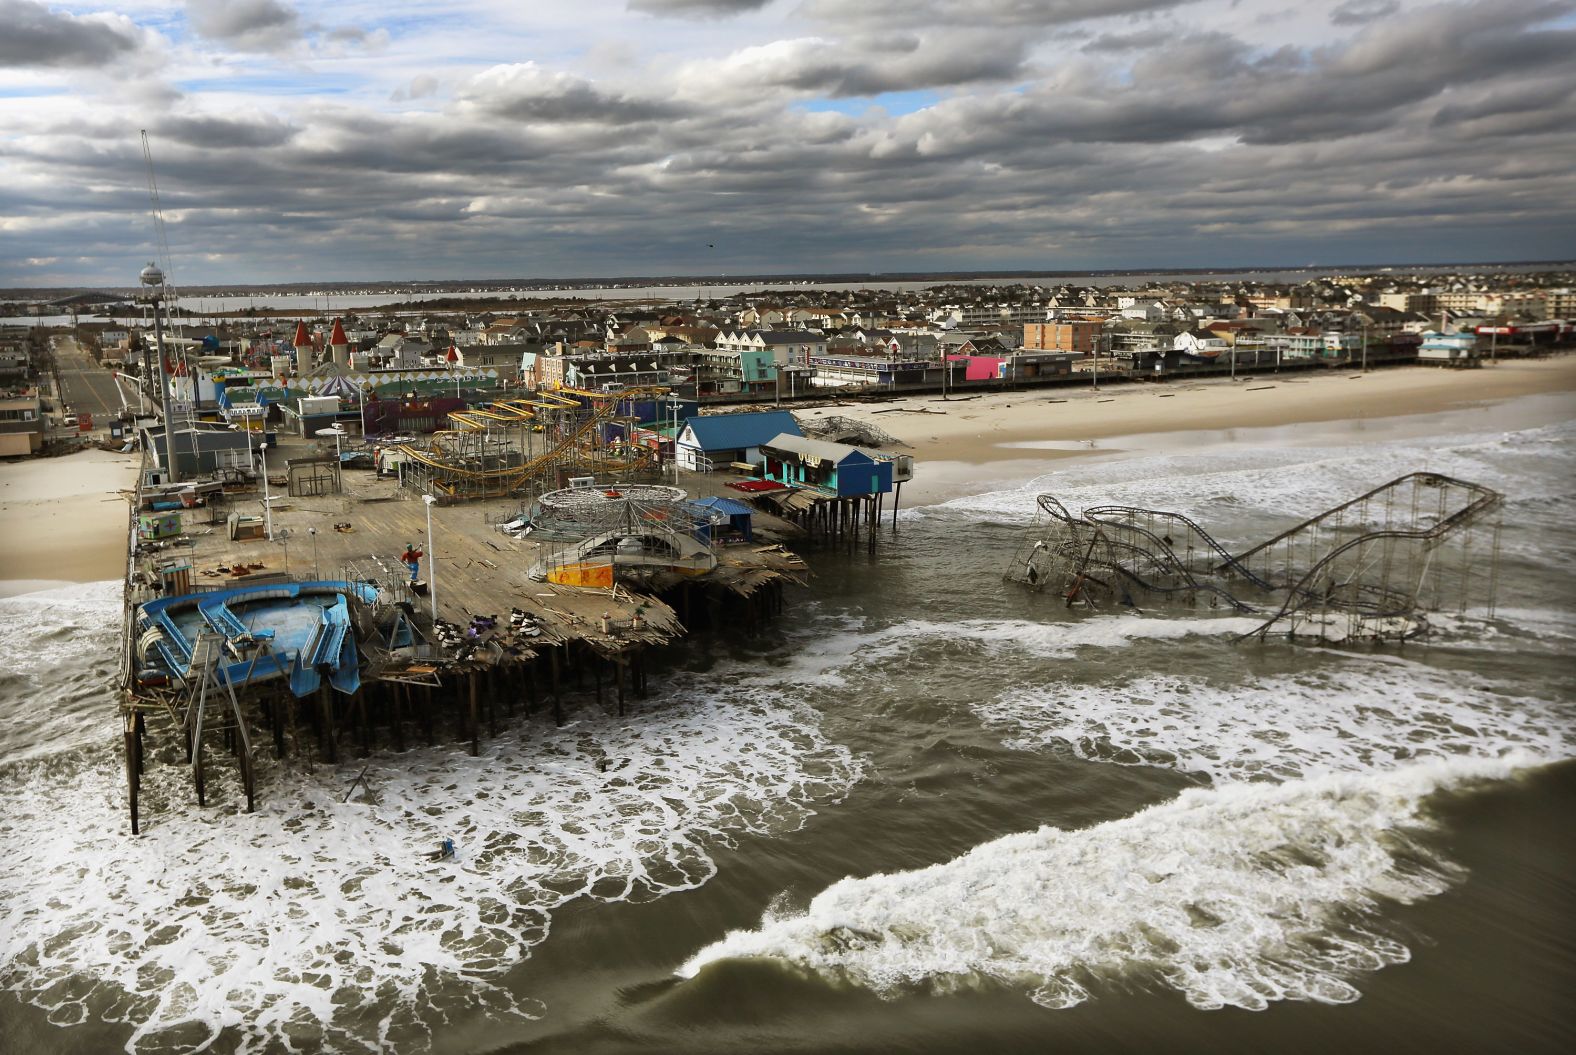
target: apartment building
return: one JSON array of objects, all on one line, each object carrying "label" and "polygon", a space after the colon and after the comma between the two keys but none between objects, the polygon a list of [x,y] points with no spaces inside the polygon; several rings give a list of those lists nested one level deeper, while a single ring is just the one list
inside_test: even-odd
[{"label": "apartment building", "polygon": [[1028,350],[1064,351],[1092,354],[1103,331],[1103,323],[1095,321],[1065,320],[1059,321],[1024,324],[1022,348]]}]

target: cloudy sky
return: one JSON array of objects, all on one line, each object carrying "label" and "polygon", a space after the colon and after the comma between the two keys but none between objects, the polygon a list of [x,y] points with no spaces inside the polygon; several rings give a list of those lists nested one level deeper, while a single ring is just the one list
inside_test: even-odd
[{"label": "cloudy sky", "polygon": [[298,0],[121,0],[116,6],[0,0],[0,287],[130,283],[154,247],[139,129],[149,130],[177,284],[373,279],[1113,267],[1571,258],[1576,248],[1576,0],[446,0],[309,3]]}]

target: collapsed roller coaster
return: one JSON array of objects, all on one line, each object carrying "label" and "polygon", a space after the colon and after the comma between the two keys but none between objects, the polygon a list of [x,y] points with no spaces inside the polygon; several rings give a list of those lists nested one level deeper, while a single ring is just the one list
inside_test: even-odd
[{"label": "collapsed roller coaster", "polygon": [[1232,554],[1194,521],[1180,513],[1116,505],[1091,506],[1075,517],[1054,495],[1039,495],[1037,522],[1011,560],[1004,577],[1036,590],[1055,589],[1069,605],[1142,607],[1171,601],[1229,609],[1264,620],[1242,638],[1309,637],[1325,641],[1402,640],[1427,630],[1427,612],[1484,607],[1491,617],[1497,585],[1502,495],[1486,487],[1434,473],[1420,472],[1402,476],[1304,521],[1241,553]]}]

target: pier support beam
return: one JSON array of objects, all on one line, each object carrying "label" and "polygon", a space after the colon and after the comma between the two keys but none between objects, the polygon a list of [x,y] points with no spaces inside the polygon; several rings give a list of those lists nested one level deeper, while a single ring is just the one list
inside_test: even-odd
[{"label": "pier support beam", "polygon": [[395,684],[390,687],[390,697],[392,716],[391,724],[394,743],[396,751],[403,753],[406,749],[404,736],[403,717],[403,703],[408,690],[407,686],[400,684]]},{"label": "pier support beam", "polygon": [[560,664],[559,657],[559,651],[556,647],[549,652],[553,711],[555,725],[562,726],[563,722]]},{"label": "pier support beam", "polygon": [[131,831],[134,835],[140,834],[139,813],[140,781],[140,748],[137,742],[136,722],[140,719],[140,714],[133,712],[125,717],[124,733],[128,790],[128,802]]},{"label": "pier support beam", "polygon": [[615,672],[617,695],[618,714],[621,718],[625,713],[625,660],[623,656],[615,658]]},{"label": "pier support beam", "polygon": [[468,706],[469,720],[468,724],[471,744],[470,753],[474,757],[479,755],[478,685],[477,673],[473,670],[467,675],[468,689]]},{"label": "pier support beam", "polygon": [[319,687],[319,710],[320,724],[319,735],[326,759],[331,764],[337,763],[337,735],[331,691],[325,683]]},{"label": "pier support beam", "polygon": [[285,719],[286,703],[277,693],[269,700],[268,707],[276,758],[281,761],[285,756]]}]

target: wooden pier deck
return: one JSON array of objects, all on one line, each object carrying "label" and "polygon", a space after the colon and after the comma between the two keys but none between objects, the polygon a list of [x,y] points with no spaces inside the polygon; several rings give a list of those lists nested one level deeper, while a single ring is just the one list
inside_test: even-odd
[{"label": "wooden pier deck", "polygon": [[[428,542],[428,506],[421,497],[368,470],[343,469],[338,492],[306,496],[287,494],[288,460],[318,457],[323,452],[303,443],[269,455],[272,538],[230,538],[230,516],[260,517],[264,509],[262,487],[213,496],[209,505],[181,510],[182,534],[165,540],[139,542],[130,562],[128,610],[160,595],[161,569],[186,567],[181,595],[280,582],[325,581],[371,582],[405,612],[425,641],[413,649],[379,649],[358,638],[364,663],[361,688],[348,696],[322,686],[315,699],[295,698],[281,678],[237,687],[233,722],[207,731],[239,758],[250,750],[251,737],[236,726],[253,726],[260,742],[271,733],[276,757],[302,752],[309,760],[338,761],[340,740],[358,733],[363,754],[382,736],[399,751],[418,729],[432,742],[435,715],[450,714],[459,739],[477,752],[484,725],[495,733],[498,708],[533,707],[544,697],[561,723],[563,685],[592,679],[599,701],[606,689],[615,693],[621,715],[627,690],[640,698],[648,693],[646,654],[688,632],[685,625],[700,622],[756,628],[781,610],[783,587],[809,574],[802,559],[771,540],[795,535],[795,526],[761,512],[755,542],[716,546],[717,568],[698,576],[656,571],[638,589],[569,587],[531,579],[531,568],[561,544],[514,538],[496,528],[521,510],[518,498],[431,505],[431,546]],[[138,787],[144,764],[143,739],[151,726],[184,736],[200,802],[203,797],[203,729],[192,729],[192,685],[144,686],[134,677],[134,620],[127,618],[123,703],[132,829],[138,831]],[[417,593],[400,556],[409,545],[425,552],[420,573],[428,588]],[[477,616],[497,620],[473,645],[462,634]],[[541,631],[529,637],[509,625],[517,609]],[[698,478],[692,494],[718,493],[721,478]],[[299,710],[314,736],[296,736]],[[239,760],[250,788],[250,760]]]}]

